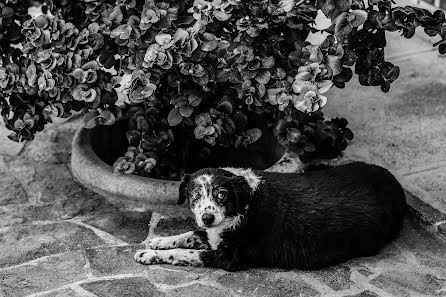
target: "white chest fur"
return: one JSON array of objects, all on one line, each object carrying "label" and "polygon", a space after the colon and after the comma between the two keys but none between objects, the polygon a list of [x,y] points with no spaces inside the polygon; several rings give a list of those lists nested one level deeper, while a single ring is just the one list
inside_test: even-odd
[{"label": "white chest fur", "polygon": [[225,231],[235,230],[241,223],[243,218],[242,214],[237,216],[227,219],[221,224],[215,227],[206,230],[208,238],[208,242],[212,250],[216,250],[220,244],[222,240],[221,234]]},{"label": "white chest fur", "polygon": [[218,227],[214,227],[206,230],[208,238],[208,242],[212,250],[216,250],[221,242],[222,240],[221,233],[225,230],[223,229]]}]

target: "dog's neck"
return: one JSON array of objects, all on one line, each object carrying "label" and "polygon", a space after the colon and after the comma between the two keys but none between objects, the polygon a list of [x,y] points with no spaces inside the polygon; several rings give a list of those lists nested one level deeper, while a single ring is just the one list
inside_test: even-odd
[{"label": "dog's neck", "polygon": [[226,219],[220,224],[217,226],[206,229],[209,244],[212,249],[215,250],[217,249],[222,240],[222,233],[227,232],[233,231],[237,229],[241,226],[244,221],[244,215],[239,214],[239,215]]},{"label": "dog's neck", "polygon": [[263,181],[262,181],[261,177],[255,174],[253,170],[249,168],[246,169],[242,168],[238,168],[227,167],[223,168],[220,168],[226,171],[230,172],[235,175],[244,177],[251,190],[251,194],[253,194],[258,188]]}]

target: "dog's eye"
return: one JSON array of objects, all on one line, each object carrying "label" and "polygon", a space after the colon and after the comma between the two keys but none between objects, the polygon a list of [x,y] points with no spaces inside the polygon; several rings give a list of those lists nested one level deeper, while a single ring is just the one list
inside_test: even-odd
[{"label": "dog's eye", "polygon": [[218,191],[217,198],[220,201],[224,201],[227,197],[227,192],[225,191],[220,191],[219,193]]}]

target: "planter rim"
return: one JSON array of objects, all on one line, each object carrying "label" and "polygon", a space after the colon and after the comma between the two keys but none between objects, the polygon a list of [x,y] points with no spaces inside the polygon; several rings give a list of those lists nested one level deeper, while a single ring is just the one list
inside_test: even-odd
[{"label": "planter rim", "polygon": [[91,190],[110,198],[131,202],[140,202],[148,204],[176,204],[178,196],[179,181],[173,181],[143,177],[135,175],[129,175],[121,173],[113,174],[113,168],[98,157],[93,149],[91,140],[93,136],[92,129],[87,129],[83,127],[76,132],[72,143],[71,166],[73,175],[78,181]]},{"label": "planter rim", "polygon": [[[94,130],[82,127],[76,131],[72,144],[71,167],[74,178],[89,189],[119,204],[156,205],[175,205],[178,200],[180,181],[175,181],[151,178],[139,176],[133,174],[129,175],[122,173],[114,174],[112,166],[103,161],[95,152],[93,148],[93,144]],[[281,158],[274,164],[264,171],[283,172],[295,172],[303,169],[303,164],[292,155],[294,154],[285,150]]]}]

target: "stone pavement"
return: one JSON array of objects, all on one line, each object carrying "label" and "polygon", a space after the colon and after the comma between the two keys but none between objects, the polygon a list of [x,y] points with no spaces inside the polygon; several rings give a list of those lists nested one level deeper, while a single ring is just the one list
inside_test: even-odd
[{"label": "stone pavement", "polygon": [[[155,232],[160,235],[176,234],[194,228],[194,223],[186,207],[116,205],[77,184],[69,171],[70,143],[79,121],[74,120],[53,125],[37,136],[34,142],[23,145],[10,144],[4,137],[0,141],[0,297],[19,296],[71,297],[90,296],[361,296],[446,296],[446,244],[419,226],[417,221],[408,216],[401,236],[375,257],[356,259],[332,268],[316,271],[268,269],[255,269],[234,273],[214,269],[177,267],[163,265],[143,266],[133,262],[133,254],[147,235],[147,225],[154,210],[164,215]],[[446,61],[439,58],[422,39],[406,40],[398,37],[391,41],[389,54],[401,67],[401,76],[386,96],[372,87],[360,87],[356,81],[351,82],[352,88],[331,91],[326,110],[328,114],[348,117],[356,137],[348,152],[375,160],[398,172],[426,193],[428,202],[441,208],[445,206],[446,124],[444,98],[446,70],[442,66]],[[393,56],[397,49],[403,50],[403,55]]]},{"label": "stone pavement", "polygon": [[[255,269],[234,273],[214,269],[166,266],[144,266],[134,262],[133,255],[147,235],[147,227],[153,208],[136,208],[131,205],[118,206],[108,203],[105,198],[82,187],[73,180],[69,169],[70,141],[79,123],[75,121],[51,127],[38,135],[34,142],[26,144],[19,156],[2,151],[0,165],[0,297],[17,296],[73,297],[88,296],[273,296],[446,296],[446,245],[421,228],[409,216],[400,237],[375,257],[357,259],[336,267],[317,271],[307,271],[271,269]],[[193,229],[194,223],[186,207],[175,206],[173,210],[168,207],[155,209],[164,215],[155,232],[160,235],[169,235]]]}]

